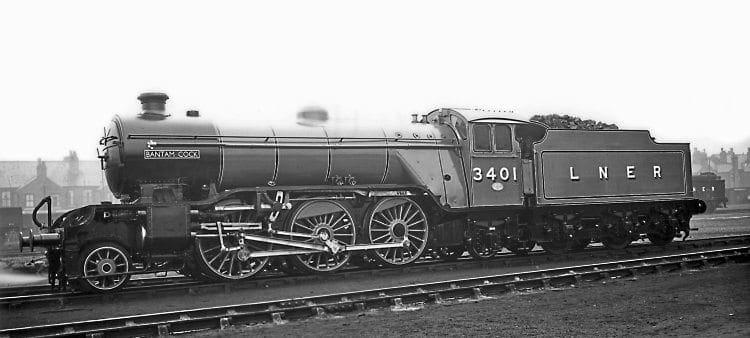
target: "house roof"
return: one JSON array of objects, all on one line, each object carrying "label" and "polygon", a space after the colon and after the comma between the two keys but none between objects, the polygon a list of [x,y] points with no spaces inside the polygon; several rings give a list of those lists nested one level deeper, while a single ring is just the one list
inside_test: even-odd
[{"label": "house roof", "polygon": [[[44,162],[47,168],[47,176],[51,181],[60,186],[105,186],[106,182],[98,161],[45,161]],[[0,161],[0,188],[19,188],[24,186],[36,178],[37,161]],[[77,172],[74,170],[76,162],[78,168]]]}]

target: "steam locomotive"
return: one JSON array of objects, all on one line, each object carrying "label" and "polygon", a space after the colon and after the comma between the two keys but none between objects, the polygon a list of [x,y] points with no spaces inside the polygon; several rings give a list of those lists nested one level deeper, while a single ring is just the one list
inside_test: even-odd
[{"label": "steam locomotive", "polygon": [[506,112],[459,109],[438,109],[398,126],[302,124],[274,127],[258,123],[212,123],[193,110],[180,115],[166,113],[167,94],[157,93],[140,94],[142,113],[115,117],[100,141],[100,157],[109,187],[123,204],[104,203],[76,208],[56,219],[38,220],[38,211],[51,203],[48,196],[35,207],[33,221],[45,231],[20,237],[20,247],[46,246],[50,281],[97,293],[120,289],[133,274],[178,270],[188,275],[222,281],[247,280],[274,262],[287,269],[317,273],[335,272],[350,263],[384,266],[406,265],[429,253],[449,261],[467,252],[478,259],[490,258],[503,248],[523,255],[538,244],[549,253],[559,254],[598,242],[609,248],[623,249],[634,240],[647,237],[655,245],[665,245],[681,233],[687,237],[691,215],[705,211],[705,203],[692,197],[690,149],[687,143],[655,143],[647,131],[590,131],[549,129],[542,124],[516,119]]}]

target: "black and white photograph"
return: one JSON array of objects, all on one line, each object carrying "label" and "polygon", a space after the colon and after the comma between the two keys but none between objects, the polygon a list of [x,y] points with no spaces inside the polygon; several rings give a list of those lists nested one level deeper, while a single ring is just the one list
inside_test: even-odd
[{"label": "black and white photograph", "polygon": [[39,1],[0,2],[0,337],[526,337],[678,336],[683,337],[750,337],[750,3],[744,1],[550,1],[295,1]]}]

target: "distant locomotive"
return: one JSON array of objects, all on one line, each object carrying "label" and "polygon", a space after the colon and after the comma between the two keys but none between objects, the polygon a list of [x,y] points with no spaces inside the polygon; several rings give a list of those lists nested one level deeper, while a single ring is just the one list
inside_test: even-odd
[{"label": "distant locomotive", "polygon": [[21,236],[21,246],[46,246],[50,267],[50,282],[70,283],[89,291],[109,291],[122,287],[132,274],[176,270],[193,276],[224,281],[247,279],[264,269],[270,260],[308,272],[333,272],[351,261],[380,265],[405,265],[429,252],[451,260],[467,251],[476,258],[489,258],[504,247],[518,254],[530,251],[537,243],[552,254],[581,249],[595,241],[617,250],[644,236],[659,246],[670,242],[681,231],[687,237],[691,215],[705,211],[705,203],[692,197],[689,144],[655,144],[647,131],[588,131],[547,129],[544,125],[477,110],[438,109],[397,127],[316,125],[267,126],[261,123],[212,123],[191,110],[182,117],[165,113],[166,94],[146,93],[139,96],[144,111],[140,115],[115,117],[100,142],[102,163],[110,189],[124,204],[85,205],[43,225],[35,213],[51,200],[46,197],[35,209],[34,222],[48,230],[40,235]]},{"label": "distant locomotive", "polygon": [[694,197],[705,202],[707,206],[707,212],[712,213],[718,208],[722,207],[726,208],[726,204],[729,200],[726,196],[725,181],[719,176],[711,172],[705,172],[692,177]]}]

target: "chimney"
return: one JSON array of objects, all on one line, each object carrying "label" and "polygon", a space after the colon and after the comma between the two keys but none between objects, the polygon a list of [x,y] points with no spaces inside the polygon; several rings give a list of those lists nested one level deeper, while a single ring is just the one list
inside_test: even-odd
[{"label": "chimney", "polygon": [[731,157],[732,171],[735,172],[738,170],[738,156],[733,154]]},{"label": "chimney", "polygon": [[64,162],[67,164],[66,181],[66,185],[72,186],[76,185],[77,179],[80,175],[79,160],[75,151],[69,151],[69,155],[64,158]]},{"label": "chimney", "polygon": [[36,169],[37,177],[38,178],[46,178],[47,176],[47,170],[46,165],[39,157]]},{"label": "chimney", "polygon": [[746,163],[750,164],[750,147],[747,148],[746,157]]},{"label": "chimney", "polygon": [[727,163],[727,154],[723,147],[722,147],[720,152],[719,157],[721,163]]},{"label": "chimney", "polygon": [[141,102],[142,108],[142,115],[146,116],[159,117],[166,117],[165,108],[166,102],[169,98],[165,93],[153,92],[146,92],[148,93],[143,93],[138,96],[138,100]]}]

